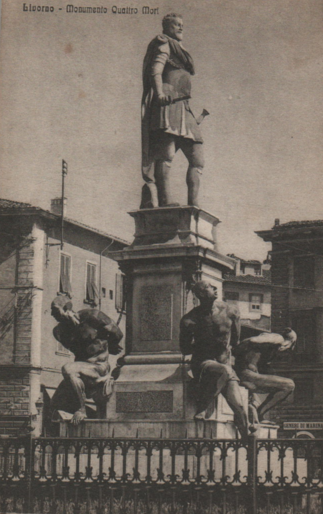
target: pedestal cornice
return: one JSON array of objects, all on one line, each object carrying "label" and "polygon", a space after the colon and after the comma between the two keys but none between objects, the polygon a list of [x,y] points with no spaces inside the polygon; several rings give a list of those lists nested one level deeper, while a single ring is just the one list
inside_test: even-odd
[{"label": "pedestal cornice", "polygon": [[225,256],[214,250],[213,250],[192,244],[188,245],[178,245],[180,244],[166,245],[157,244],[138,247],[129,247],[124,250],[116,252],[109,252],[109,257],[116,261],[121,262],[139,260],[156,259],[160,258],[164,259],[171,258],[169,259],[190,257],[203,258],[216,264],[225,270],[233,270],[235,265],[235,261],[229,257]]},{"label": "pedestal cornice", "polygon": [[135,238],[132,247],[143,246],[158,244],[192,244],[212,249],[216,246],[215,235],[215,228],[221,220],[208,212],[193,206],[177,206],[175,207],[165,207],[150,209],[144,209],[128,212],[135,219]]}]

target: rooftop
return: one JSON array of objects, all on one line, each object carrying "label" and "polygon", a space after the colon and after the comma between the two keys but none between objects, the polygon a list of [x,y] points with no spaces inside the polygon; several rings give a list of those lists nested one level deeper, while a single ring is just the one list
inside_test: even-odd
[{"label": "rooftop", "polygon": [[27,203],[20,202],[4,199],[0,199],[0,210],[11,209],[16,209],[31,208],[32,206],[31,204]]},{"label": "rooftop", "polygon": [[258,260],[246,260],[233,254],[227,254],[227,256],[234,259],[239,260],[242,262],[240,263],[249,264],[256,264],[260,265],[262,263]]},{"label": "rooftop", "polygon": [[275,230],[277,229],[286,228],[309,227],[322,226],[323,224],[323,220],[305,220],[303,221],[292,221],[285,223],[277,225],[274,225],[273,229]]},{"label": "rooftop", "polygon": [[265,276],[245,275],[238,275],[238,276],[229,274],[225,274],[224,276],[224,280],[226,281],[244,283],[252,284],[265,285],[271,285],[271,281],[269,276]]},{"label": "rooftop", "polygon": [[310,236],[312,239],[316,237],[322,237],[323,220],[308,220],[292,221],[281,224],[277,218],[274,225],[271,229],[256,231],[255,233],[266,241],[276,241],[282,239],[286,240],[291,237],[296,238],[303,237],[304,233],[306,237]]},{"label": "rooftop", "polygon": [[[37,213],[41,216],[49,216],[53,219],[60,219],[60,215],[55,214],[48,210],[45,210],[39,207],[35,207],[28,203],[20,202],[4,199],[0,199],[0,214],[9,214],[13,213],[18,214],[32,214]],[[78,227],[91,231],[97,234],[127,245],[131,244],[128,241],[85,224],[67,217],[63,218],[66,222]]]}]

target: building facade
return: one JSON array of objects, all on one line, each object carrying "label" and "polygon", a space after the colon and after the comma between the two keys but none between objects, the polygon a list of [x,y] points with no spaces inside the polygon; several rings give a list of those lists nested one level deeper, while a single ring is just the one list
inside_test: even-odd
[{"label": "building facade", "polygon": [[227,302],[237,304],[240,310],[241,320],[243,326],[265,331],[271,329],[271,284],[270,265],[267,260],[263,263],[256,260],[245,260],[232,255],[228,255],[236,261],[235,271],[225,275],[223,284],[224,298]]},{"label": "building facade", "polygon": [[9,433],[28,427],[37,435],[41,430],[44,403],[48,402],[62,378],[61,369],[64,364],[75,357],[54,339],[52,332],[56,322],[51,315],[51,302],[58,294],[71,296],[74,310],[89,308],[99,308],[118,322],[123,333],[125,329],[125,308],[123,294],[123,276],[118,270],[117,264],[107,256],[109,250],[117,251],[127,246],[127,242],[67,218],[64,219],[63,240],[59,200],[52,202],[52,213],[27,204],[0,199],[1,240],[0,253],[0,345],[1,352],[0,373],[0,432]]},{"label": "building facade", "polygon": [[277,369],[279,374],[293,378],[296,385],[294,395],[289,404],[283,406],[275,414],[284,424],[286,434],[291,435],[295,431],[304,430],[313,435],[323,435],[323,283],[323,220],[309,221],[294,221],[282,224],[276,219],[274,227],[270,230],[256,232],[264,240],[272,243],[272,265],[271,269],[272,277],[272,328],[273,332],[279,332],[285,327],[291,327],[297,332],[298,338],[294,354],[287,360],[281,362]]}]

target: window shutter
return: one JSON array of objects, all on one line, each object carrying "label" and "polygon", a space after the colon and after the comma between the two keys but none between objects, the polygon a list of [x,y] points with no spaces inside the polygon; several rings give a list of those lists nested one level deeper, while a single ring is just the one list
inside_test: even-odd
[{"label": "window shutter", "polygon": [[88,302],[95,303],[96,305],[96,301],[98,297],[99,296],[98,291],[96,284],[96,266],[95,264],[87,263],[87,270],[86,291],[86,299]]},{"label": "window shutter", "polygon": [[70,279],[71,273],[71,257],[67,255],[63,254],[61,254],[60,265],[60,291],[61,293],[70,294],[72,291],[71,283]]},{"label": "window shutter", "polygon": [[116,274],[116,279],[115,300],[115,307],[118,312],[124,312],[125,310],[125,276],[121,274]]}]

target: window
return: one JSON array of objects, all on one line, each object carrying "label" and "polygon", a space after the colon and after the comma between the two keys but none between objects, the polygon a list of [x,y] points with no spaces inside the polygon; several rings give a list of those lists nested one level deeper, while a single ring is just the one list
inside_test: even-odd
[{"label": "window", "polygon": [[122,274],[117,274],[116,277],[116,281],[115,302],[115,307],[118,313],[119,312],[125,312],[126,310],[126,304],[125,283],[125,276]]},{"label": "window", "polygon": [[306,310],[302,311],[294,311],[292,314],[292,326],[295,331],[297,335],[297,340],[295,349],[297,354],[311,353],[312,349],[315,347],[316,335],[316,326],[315,313],[311,310]]},{"label": "window", "polygon": [[294,258],[294,287],[314,287],[314,279],[315,261],[313,256],[298,256]]},{"label": "window", "polygon": [[261,294],[255,294],[251,293],[250,295],[249,293],[249,307],[250,311],[255,312],[261,312],[262,308],[263,299],[263,295]]},{"label": "window", "polygon": [[63,346],[58,340],[57,342],[57,351],[56,349],[57,354],[59,354],[70,355],[71,353],[68,349]]},{"label": "window", "polygon": [[86,278],[86,298],[85,302],[90,304],[94,306],[97,305],[99,295],[98,294],[98,290],[96,284],[96,264],[90,263],[88,261],[87,265]]},{"label": "window", "polygon": [[224,295],[225,300],[230,301],[238,301],[239,299],[239,292],[227,291],[226,292],[225,290]]},{"label": "window", "polygon": [[305,404],[313,400],[313,380],[309,378],[296,378],[295,380],[294,378],[295,384],[294,399],[294,403],[299,404]]},{"label": "window", "polygon": [[59,292],[63,294],[68,294],[68,295],[72,292],[71,283],[71,257],[68,255],[61,253],[60,258],[60,275]]}]

